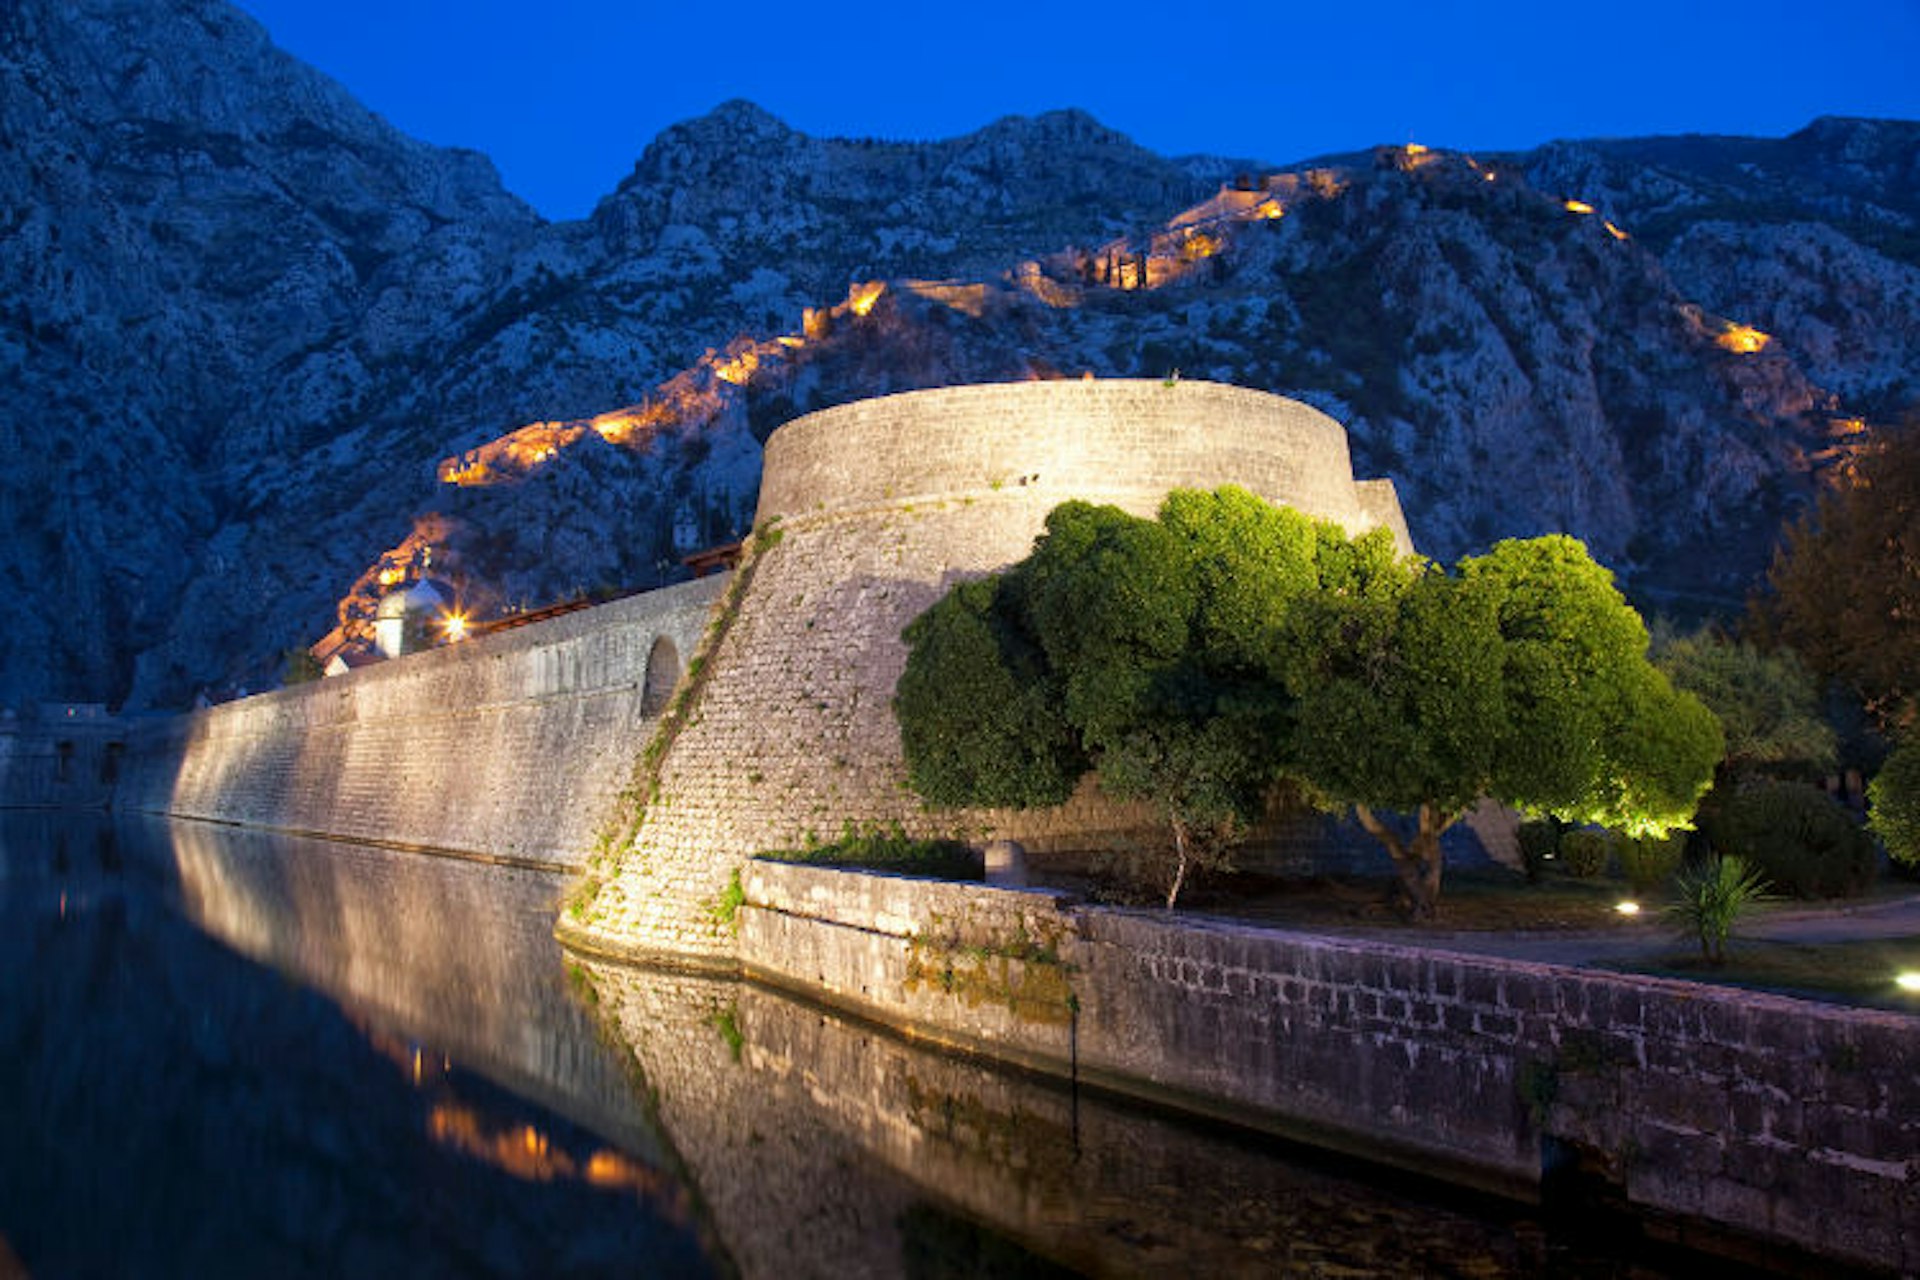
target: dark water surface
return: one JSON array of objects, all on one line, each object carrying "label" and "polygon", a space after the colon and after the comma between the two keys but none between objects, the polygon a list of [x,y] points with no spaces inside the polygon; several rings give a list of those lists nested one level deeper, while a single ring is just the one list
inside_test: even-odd
[{"label": "dark water surface", "polygon": [[1652,1276],[1711,1274],[1698,1258],[1660,1265],[1626,1251],[1632,1232],[1572,1242],[1519,1207],[1471,1198],[1241,1135],[1192,1126],[930,1051],[751,985],[567,960],[549,935],[561,881],[538,873],[203,824],[14,812],[0,815],[0,1276],[911,1276],[1186,1275],[1413,1276]]}]

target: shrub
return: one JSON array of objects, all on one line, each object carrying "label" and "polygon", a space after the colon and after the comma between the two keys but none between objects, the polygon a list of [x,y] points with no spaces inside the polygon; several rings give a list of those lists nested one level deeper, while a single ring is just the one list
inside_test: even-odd
[{"label": "shrub", "polygon": [[1686,843],[1685,833],[1678,832],[1662,837],[1627,837],[1620,839],[1616,847],[1621,868],[1636,894],[1646,895],[1662,887],[1678,869],[1684,854]]},{"label": "shrub", "polygon": [[1802,783],[1769,780],[1753,783],[1724,798],[1703,815],[1708,837],[1719,854],[1740,856],[1759,871],[1780,892],[1800,898],[1849,896],[1863,891],[1873,881],[1877,856],[1871,839],[1840,804],[1815,787]]},{"label": "shrub", "polygon": [[1517,837],[1526,877],[1530,883],[1538,883],[1547,864],[1557,856],[1561,837],[1561,825],[1549,818],[1524,821],[1518,828]]},{"label": "shrub", "polygon": [[1871,810],[1870,825],[1885,845],[1891,857],[1905,866],[1920,867],[1920,742],[1910,741],[1889,756],[1868,788]]},{"label": "shrub", "polygon": [[1716,967],[1725,961],[1725,944],[1733,926],[1753,906],[1769,898],[1765,876],[1736,856],[1723,856],[1679,877],[1676,901],[1665,912],[1685,936],[1698,939],[1703,958]]},{"label": "shrub", "polygon": [[908,837],[899,826],[856,828],[850,821],[844,828],[840,839],[827,845],[810,844],[802,850],[770,851],[759,855],[769,861],[864,869],[931,878],[976,881],[982,879],[982,859],[963,842],[950,839]]},{"label": "shrub", "polygon": [[1559,848],[1559,860],[1567,874],[1581,879],[1597,878],[1606,871],[1612,852],[1612,841],[1605,832],[1591,830],[1576,830],[1565,833],[1561,838]]}]

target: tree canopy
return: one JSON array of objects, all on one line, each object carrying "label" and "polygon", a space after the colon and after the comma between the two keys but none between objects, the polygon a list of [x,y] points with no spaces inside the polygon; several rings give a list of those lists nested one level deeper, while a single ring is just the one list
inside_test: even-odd
[{"label": "tree canopy", "polygon": [[1920,867],[1920,742],[1907,742],[1889,755],[1869,787],[1870,825],[1885,845],[1890,856],[1910,867]]},{"label": "tree canopy", "polygon": [[[1719,725],[1698,700],[1678,692],[1646,659],[1647,634],[1637,615],[1576,540],[1556,536],[1503,542],[1486,555],[1463,560],[1453,575],[1424,564],[1370,602],[1351,594],[1313,603],[1298,651],[1308,663],[1290,677],[1300,700],[1291,768],[1324,797],[1353,807],[1358,820],[1389,848],[1414,915],[1429,915],[1437,904],[1441,872],[1440,836],[1482,796],[1572,822],[1597,823],[1640,835],[1663,831],[1688,821],[1722,751]],[[1414,831],[1406,836],[1378,816],[1379,809],[1411,814]]]},{"label": "tree canopy", "polygon": [[[1348,807],[1389,849],[1414,913],[1430,914],[1439,897],[1441,833],[1483,795],[1556,816],[1643,832],[1685,823],[1721,754],[1721,733],[1710,712],[1647,662],[1647,630],[1580,544],[1562,536],[1504,543],[1448,573],[1418,558],[1399,559],[1385,530],[1350,540],[1337,527],[1229,488],[1171,493],[1154,521],[1079,502],[1055,509],[1029,557],[997,577],[957,588],[908,628],[909,658],[896,700],[911,786],[934,806],[1051,804],[1092,768],[1109,794],[1152,802],[1172,832],[1170,906],[1198,849],[1241,830],[1279,780],[1298,782],[1331,807]],[[1388,811],[1414,816],[1410,838],[1379,815]]]},{"label": "tree canopy", "polygon": [[1912,725],[1920,715],[1920,426],[1893,433],[1857,464],[1850,484],[1822,496],[1810,515],[1789,528],[1768,575],[1771,594],[1756,609],[1764,630],[1797,650],[1817,672],[1849,685],[1886,729]]},{"label": "tree canopy", "polygon": [[1769,770],[1822,774],[1832,769],[1838,758],[1836,734],[1821,712],[1820,689],[1812,673],[1790,648],[1764,649],[1750,642],[1732,640],[1709,629],[1655,642],[1654,661],[1678,687],[1698,697],[1718,718],[1726,735],[1725,771],[1737,775]]}]

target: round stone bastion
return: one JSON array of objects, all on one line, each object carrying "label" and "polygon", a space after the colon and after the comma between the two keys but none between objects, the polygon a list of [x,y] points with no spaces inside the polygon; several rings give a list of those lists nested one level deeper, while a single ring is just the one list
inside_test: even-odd
[{"label": "round stone bastion", "polygon": [[850,513],[1001,493],[1011,486],[1051,494],[1053,504],[1073,497],[1108,503],[1151,516],[1168,490],[1237,484],[1269,500],[1335,521],[1354,534],[1386,523],[1409,552],[1410,540],[1390,480],[1354,481],[1345,429],[1329,416],[1298,401],[1251,389],[1204,382],[1109,379],[1029,382],[952,387],[879,397],[807,415],[783,425],[767,441],[757,523]]},{"label": "round stone bastion", "polygon": [[911,833],[1020,841],[1037,861],[1079,855],[1155,828],[1148,814],[1106,801],[1091,784],[1060,808],[1028,812],[927,811],[908,788],[892,697],[907,654],[900,631],[956,582],[1000,569],[1028,554],[1049,510],[1070,498],[1109,503],[1150,516],[1171,488],[1234,485],[1359,532],[1385,525],[1406,552],[1413,549],[1390,481],[1354,481],[1343,427],[1310,406],[1256,390],[1192,381],[1088,380],[964,386],[891,395],[813,413],[778,427],[766,444],[755,544],[709,650],[632,845],[591,903],[564,926],[572,940],[617,949],[725,961],[732,941],[716,910],[734,871],[755,854],[836,840],[846,828],[901,827]]}]

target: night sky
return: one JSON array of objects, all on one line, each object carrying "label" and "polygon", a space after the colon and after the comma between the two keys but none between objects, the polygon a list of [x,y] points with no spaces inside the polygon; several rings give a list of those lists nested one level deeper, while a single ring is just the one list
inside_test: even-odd
[{"label": "night sky", "polygon": [[1077,106],[1162,154],[1208,153],[1281,164],[1382,143],[1418,142],[1467,150],[1521,149],[1555,138],[1698,132],[1783,136],[1823,113],[1920,119],[1920,0],[1779,0],[1481,4],[1391,3],[1061,4],[1038,0],[876,4],[575,0],[238,0],[289,51],[325,71],[404,131],[435,143],[471,147],[492,156],[509,187],[554,219],[582,216],[625,175],[653,135],[732,97],[749,98],[808,134],[929,140],[969,132],[1001,116]]}]

